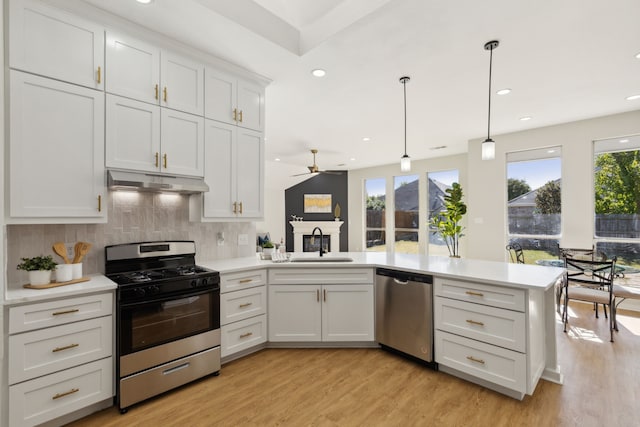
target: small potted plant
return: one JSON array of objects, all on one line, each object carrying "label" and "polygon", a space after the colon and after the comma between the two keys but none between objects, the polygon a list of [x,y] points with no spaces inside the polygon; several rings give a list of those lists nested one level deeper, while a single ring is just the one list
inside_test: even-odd
[{"label": "small potted plant", "polygon": [[268,240],[264,242],[262,246],[263,250],[263,254],[269,257],[274,253],[275,249],[273,243],[269,240]]},{"label": "small potted plant", "polygon": [[462,188],[458,182],[453,182],[452,187],[445,190],[446,194],[444,197],[444,207],[446,208],[431,219],[430,224],[434,234],[439,234],[445,242],[450,253],[450,257],[459,258],[459,241],[460,237],[464,236],[461,222],[463,217],[467,211],[467,205],[462,201],[463,193]]},{"label": "small potted plant", "polygon": [[27,271],[29,275],[29,280],[31,285],[44,285],[51,282],[51,274],[57,264],[53,259],[52,256],[37,256],[32,258],[21,258],[22,263],[18,264],[17,269]]}]

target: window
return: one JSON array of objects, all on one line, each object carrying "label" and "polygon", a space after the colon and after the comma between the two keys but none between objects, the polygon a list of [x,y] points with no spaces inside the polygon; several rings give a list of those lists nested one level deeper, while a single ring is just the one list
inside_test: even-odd
[{"label": "window", "polygon": [[419,175],[409,175],[405,176],[394,177],[395,227],[395,253],[413,253],[417,254],[419,251],[418,237],[419,217]]},{"label": "window", "polygon": [[369,179],[365,180],[365,204],[366,208],[365,231],[365,245],[366,251],[386,251],[385,221],[385,205],[386,201],[385,190],[386,182],[384,178],[378,178],[376,179]]},{"label": "window", "polygon": [[605,140],[596,141],[594,145],[595,158],[594,163],[595,233],[595,243],[597,253],[610,257],[617,256],[618,264],[636,267],[640,267],[640,135]]},{"label": "window", "polygon": [[534,264],[537,260],[557,258],[559,239],[561,231],[561,151],[560,147],[549,148],[512,153],[507,154],[507,198],[508,236],[510,243],[518,243],[523,247],[525,263]]},{"label": "window", "polygon": [[[427,172],[427,196],[428,200],[427,209],[427,224],[440,212],[444,209],[444,197],[448,188],[455,182],[459,182],[458,170],[447,170],[449,171]],[[428,241],[427,254],[437,256],[448,256],[449,252],[444,241],[440,236],[429,229],[428,232]]]}]

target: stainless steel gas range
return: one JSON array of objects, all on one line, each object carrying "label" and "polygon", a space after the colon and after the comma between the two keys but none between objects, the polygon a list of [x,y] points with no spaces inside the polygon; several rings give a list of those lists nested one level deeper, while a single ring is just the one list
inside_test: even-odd
[{"label": "stainless steel gas range", "polygon": [[117,342],[117,402],[122,413],[134,404],[209,374],[218,375],[220,370],[220,273],[195,265],[195,243],[191,241],[163,241],[159,242],[143,242],[109,246],[105,247],[106,275],[117,284]]}]

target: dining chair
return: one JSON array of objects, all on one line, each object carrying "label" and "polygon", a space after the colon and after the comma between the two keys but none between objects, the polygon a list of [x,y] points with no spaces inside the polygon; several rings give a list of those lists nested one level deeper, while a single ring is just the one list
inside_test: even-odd
[{"label": "dining chair", "polygon": [[640,300],[640,287],[636,286],[623,285],[617,284],[613,284],[613,291],[614,301],[611,308],[611,315],[613,319],[613,325],[615,330],[618,331],[617,320],[616,318],[618,306],[626,299],[633,299]]},{"label": "dining chair", "polygon": [[512,263],[524,264],[525,262],[523,250],[520,244],[513,242],[506,245],[506,249],[509,253],[510,259]]},{"label": "dining chair", "polygon": [[[609,319],[610,341],[614,341],[613,337],[615,310],[614,306],[613,281],[615,270],[616,257],[606,261],[599,260],[577,259],[566,256],[564,258],[565,263],[564,298],[564,308],[562,317],[564,325],[564,332],[567,332],[568,316],[568,305],[570,300],[589,302],[596,304],[602,304],[604,308],[605,317]],[[606,308],[608,305],[611,315],[607,316]],[[598,312],[596,307],[596,318],[598,318]]]}]

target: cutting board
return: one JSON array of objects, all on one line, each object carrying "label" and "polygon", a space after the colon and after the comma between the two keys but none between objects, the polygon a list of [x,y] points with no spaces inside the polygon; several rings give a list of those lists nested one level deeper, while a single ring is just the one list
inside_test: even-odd
[{"label": "cutting board", "polygon": [[81,278],[63,282],[52,282],[47,284],[41,285],[35,285],[27,284],[23,285],[24,288],[33,289],[45,289],[62,286],[79,283],[88,281],[91,279],[88,277],[81,277]]}]

